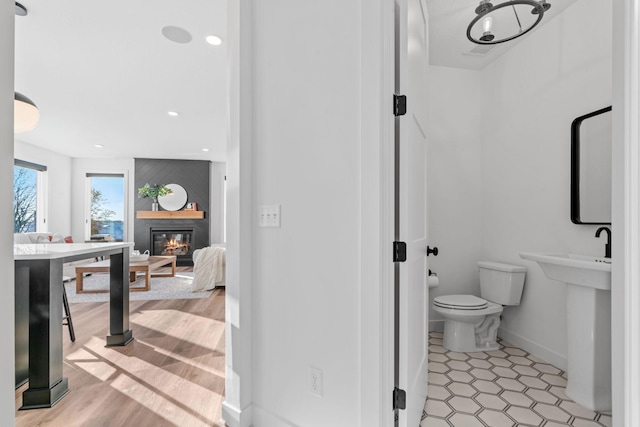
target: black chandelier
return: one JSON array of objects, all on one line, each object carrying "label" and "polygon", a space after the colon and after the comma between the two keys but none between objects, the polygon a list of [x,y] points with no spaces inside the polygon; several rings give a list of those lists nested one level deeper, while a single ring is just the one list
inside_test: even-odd
[{"label": "black chandelier", "polygon": [[467,38],[474,43],[484,45],[492,45],[509,41],[528,33],[541,21],[544,14],[551,6],[546,0],[513,0],[498,4],[494,6],[490,0],[481,0],[475,11],[476,15],[467,28]]}]

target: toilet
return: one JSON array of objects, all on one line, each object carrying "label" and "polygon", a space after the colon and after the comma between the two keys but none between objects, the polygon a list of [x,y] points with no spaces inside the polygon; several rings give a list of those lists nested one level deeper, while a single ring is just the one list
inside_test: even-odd
[{"label": "toilet", "polygon": [[433,309],[444,317],[445,321],[444,326],[443,347],[449,351],[458,352],[472,352],[491,351],[499,349],[496,339],[503,306],[512,306],[519,305],[524,284],[526,268],[522,266],[489,261],[479,261],[478,268],[480,279],[480,297],[472,295],[443,295],[434,298]]}]

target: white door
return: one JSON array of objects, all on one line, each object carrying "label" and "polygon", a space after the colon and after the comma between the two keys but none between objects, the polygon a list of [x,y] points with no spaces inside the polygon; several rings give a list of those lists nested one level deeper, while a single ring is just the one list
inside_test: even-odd
[{"label": "white door", "polygon": [[398,382],[399,388],[406,391],[406,409],[398,412],[399,427],[418,427],[427,396],[428,368],[428,287],[427,282],[428,270],[426,249],[427,245],[427,149],[425,133],[426,98],[426,84],[428,60],[427,27],[427,11],[423,0],[396,0],[396,26],[396,93],[407,95],[407,113],[396,119],[397,162],[397,238],[407,244],[407,262],[398,263],[399,287],[399,327]]}]

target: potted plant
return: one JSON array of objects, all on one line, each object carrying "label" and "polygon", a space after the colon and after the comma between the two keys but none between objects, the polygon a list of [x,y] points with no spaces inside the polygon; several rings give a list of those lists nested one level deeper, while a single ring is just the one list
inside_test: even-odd
[{"label": "potted plant", "polygon": [[143,187],[138,188],[138,198],[146,198],[148,197],[152,199],[152,210],[157,212],[158,208],[158,197],[167,195],[173,193],[171,189],[164,185],[160,185],[156,184],[152,186],[147,183]]}]

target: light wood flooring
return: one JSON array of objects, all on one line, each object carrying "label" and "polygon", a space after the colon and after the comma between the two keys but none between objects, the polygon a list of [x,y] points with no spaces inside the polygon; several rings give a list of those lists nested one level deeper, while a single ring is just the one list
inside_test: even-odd
[{"label": "light wood flooring", "polygon": [[135,340],[125,347],[105,348],[105,337],[108,333],[108,303],[91,303],[71,304],[71,310],[76,336],[76,342],[70,342],[67,326],[63,331],[63,374],[69,381],[69,393],[51,408],[19,410],[26,385],[16,389],[16,427],[48,426],[83,427],[144,427],[177,426],[185,427],[220,426],[221,406],[224,396],[224,361],[225,341],[224,337],[225,295],[224,288],[217,288],[209,298],[181,300],[137,301],[130,302],[130,324]]}]

